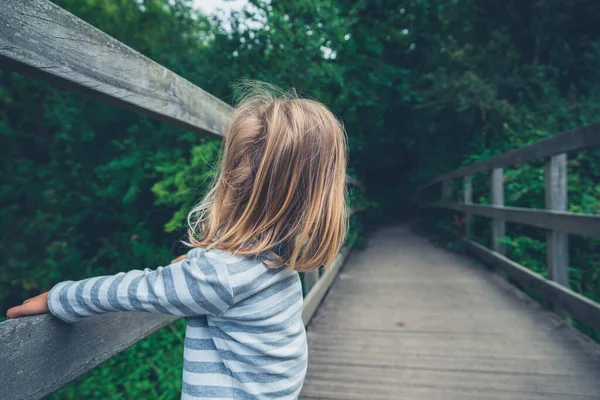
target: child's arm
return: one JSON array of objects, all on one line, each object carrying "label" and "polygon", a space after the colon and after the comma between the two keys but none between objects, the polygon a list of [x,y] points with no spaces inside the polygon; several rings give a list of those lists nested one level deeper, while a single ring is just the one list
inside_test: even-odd
[{"label": "child's arm", "polygon": [[[51,313],[66,322],[74,322],[88,316],[114,311],[143,311],[184,316],[201,315],[222,315],[233,303],[233,292],[230,286],[226,270],[215,268],[203,252],[192,251],[189,258],[155,270],[135,270],[110,276],[96,277],[76,282],[68,281],[60,283],[53,287],[47,295],[47,306]],[[44,312],[36,309],[44,300],[42,295],[30,300],[22,306],[9,310],[9,316],[13,317],[36,314]],[[27,313],[27,309],[38,312]]]}]

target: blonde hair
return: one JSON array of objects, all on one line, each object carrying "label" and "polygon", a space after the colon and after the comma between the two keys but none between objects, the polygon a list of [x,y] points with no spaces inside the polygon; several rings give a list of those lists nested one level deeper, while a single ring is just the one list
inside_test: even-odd
[{"label": "blonde hair", "polygon": [[339,251],[345,239],[348,212],[345,200],[346,151],[346,136],[342,125],[324,105],[315,101],[298,98],[295,93],[285,93],[265,83],[245,82],[237,86],[238,105],[235,109],[225,136],[219,171],[208,194],[188,215],[188,245],[194,247],[213,248],[248,256],[270,255],[267,267],[287,266],[298,271],[310,271],[322,265],[328,266]]}]

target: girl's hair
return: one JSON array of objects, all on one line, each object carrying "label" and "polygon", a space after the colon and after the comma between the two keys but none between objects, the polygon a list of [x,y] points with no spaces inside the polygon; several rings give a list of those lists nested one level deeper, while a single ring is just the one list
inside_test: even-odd
[{"label": "girl's hair", "polygon": [[220,163],[221,167],[208,194],[188,215],[188,245],[194,247],[215,248],[247,256],[269,254],[268,267],[279,267],[285,265],[297,271],[310,271],[322,265],[328,266],[339,251],[345,238],[348,214],[345,200],[346,138],[342,125],[324,105],[315,101],[298,98],[295,93],[285,93],[267,84],[258,82],[243,82],[236,87],[236,94],[239,101],[226,132]]}]

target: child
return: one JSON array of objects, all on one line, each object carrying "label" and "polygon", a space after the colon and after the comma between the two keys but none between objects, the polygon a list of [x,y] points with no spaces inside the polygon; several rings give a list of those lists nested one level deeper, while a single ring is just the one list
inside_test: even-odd
[{"label": "child", "polygon": [[9,318],[50,312],[65,322],[73,323],[85,317],[112,311],[145,311],[189,317],[185,342],[182,399],[297,399],[302,386],[307,368],[306,333],[301,319],[302,293],[298,271],[309,271],[331,262],[340,249],[345,236],[347,212],[345,202],[346,141],[343,129],[331,112],[320,103],[278,93],[264,84],[244,84],[242,101],[235,110],[226,133],[220,171],[205,199],[188,216],[188,245],[191,250],[167,266],[87,279],[78,282],[68,281],[57,284],[49,292],[28,300],[22,305],[8,310]]}]

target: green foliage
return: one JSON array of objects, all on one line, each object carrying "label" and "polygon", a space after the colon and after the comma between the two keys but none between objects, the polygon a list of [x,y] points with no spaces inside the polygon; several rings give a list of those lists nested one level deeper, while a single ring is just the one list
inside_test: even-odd
[{"label": "green foliage", "polygon": [[[220,146],[220,142],[216,140],[207,141],[202,145],[192,147],[189,159],[180,159],[174,163],[170,160],[164,164],[155,166],[162,179],[156,182],[151,189],[157,199],[155,204],[168,206],[177,208],[173,216],[165,225],[165,232],[172,232],[181,228],[194,204],[194,199],[208,191],[210,185],[215,177]],[[197,193],[193,194],[195,189]]]},{"label": "green foliage", "polygon": [[[231,83],[242,77],[265,80],[324,102],[344,121],[349,140],[351,172],[367,184],[367,200],[354,191],[348,195],[351,205],[366,204],[372,212],[363,217],[366,226],[414,215],[417,186],[443,172],[597,120],[600,109],[600,3],[593,0],[527,1],[361,0],[346,3],[338,0],[250,1],[253,7],[224,21],[198,13],[189,0],[61,0],[56,3],[222,99],[231,100]],[[218,159],[218,142],[77,96],[5,71],[0,71],[0,205],[0,254],[5,263],[0,271],[0,310],[4,310],[60,281],[165,263],[182,250],[186,213],[208,188]],[[182,322],[155,334],[56,394],[54,398],[176,398],[179,390]],[[600,213],[600,153],[596,149],[569,158],[570,211]],[[571,237],[571,287],[589,297],[600,301],[600,241]],[[535,164],[506,169],[506,198],[509,205],[542,208],[544,199],[542,167]],[[540,273],[544,273],[545,241],[543,232],[519,225],[508,225],[508,256]],[[474,176],[474,201],[489,203],[489,181],[481,174]],[[465,228],[459,215],[425,215],[457,233]],[[475,217],[474,231],[478,241],[490,245],[489,221]],[[352,220],[350,238],[360,237],[360,224]]]}]

